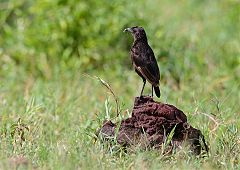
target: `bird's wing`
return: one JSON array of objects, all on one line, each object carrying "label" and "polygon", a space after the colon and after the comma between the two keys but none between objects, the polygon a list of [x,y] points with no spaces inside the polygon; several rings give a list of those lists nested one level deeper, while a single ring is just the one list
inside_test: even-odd
[{"label": "bird's wing", "polygon": [[156,59],[155,58],[154,54],[152,50],[148,45],[146,49],[141,51],[142,52],[137,55],[134,55],[133,58],[134,63],[136,68],[143,76],[145,78],[152,84],[157,86],[158,84],[159,86],[160,75],[159,70]]},{"label": "bird's wing", "polygon": [[141,66],[137,67],[137,70],[142,74],[144,78],[148,80],[149,82],[155,86],[158,86],[159,82],[157,80],[146,67],[139,67]]}]

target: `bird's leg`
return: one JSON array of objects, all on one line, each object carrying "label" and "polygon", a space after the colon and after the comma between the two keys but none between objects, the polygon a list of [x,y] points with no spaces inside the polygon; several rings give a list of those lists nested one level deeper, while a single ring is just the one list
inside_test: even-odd
[{"label": "bird's leg", "polygon": [[143,79],[143,85],[140,96],[141,97],[146,83],[146,79]]},{"label": "bird's leg", "polygon": [[153,97],[153,84],[152,86],[152,99]]}]

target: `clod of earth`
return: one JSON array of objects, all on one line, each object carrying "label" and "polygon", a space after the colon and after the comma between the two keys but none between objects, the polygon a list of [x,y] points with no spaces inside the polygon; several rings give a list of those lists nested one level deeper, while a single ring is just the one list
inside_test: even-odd
[{"label": "clod of earth", "polygon": [[208,153],[208,147],[205,142],[204,136],[202,134],[200,130],[194,128],[187,122],[187,118],[185,114],[180,110],[174,106],[155,101],[151,97],[146,96],[142,97],[136,97],[131,117],[121,121],[121,122],[119,127],[115,124],[108,120],[104,122],[102,126],[98,132],[98,136],[101,136],[105,142],[111,139],[116,135],[117,142],[121,145],[126,147],[135,145],[150,148],[162,148],[162,146],[167,144],[167,153],[171,153],[174,148],[181,148],[182,145],[188,145],[191,151],[197,155],[198,155],[204,151]]}]

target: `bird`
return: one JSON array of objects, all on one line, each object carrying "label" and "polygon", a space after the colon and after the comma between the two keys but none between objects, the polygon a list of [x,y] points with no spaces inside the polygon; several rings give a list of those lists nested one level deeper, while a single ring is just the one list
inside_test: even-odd
[{"label": "bird", "polygon": [[130,55],[132,62],[132,64],[134,68],[136,73],[142,78],[143,82],[143,84],[140,96],[141,98],[143,93],[146,82],[146,79],[152,86],[152,98],[153,96],[153,88],[155,92],[155,93],[158,98],[160,98],[160,87],[159,89],[160,83],[160,73],[158,65],[153,51],[149,45],[146,33],[143,27],[138,26],[134,26],[134,27],[127,28],[122,32],[127,32],[131,33],[134,39],[133,45],[132,46],[130,50]]}]

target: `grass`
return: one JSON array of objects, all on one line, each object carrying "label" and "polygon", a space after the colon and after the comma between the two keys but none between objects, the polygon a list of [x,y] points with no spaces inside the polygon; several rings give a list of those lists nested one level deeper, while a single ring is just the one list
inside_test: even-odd
[{"label": "grass", "polygon": [[[95,133],[105,119],[110,118],[116,121],[122,118],[116,118],[116,107],[114,99],[111,94],[94,76],[98,76],[110,84],[119,100],[121,115],[124,119],[132,109],[134,97],[139,95],[142,84],[140,79],[129,66],[130,62],[128,55],[128,51],[117,46],[112,46],[117,50],[125,50],[126,59],[118,66],[107,65],[107,67],[83,71],[78,67],[71,68],[59,63],[52,65],[47,61],[38,59],[42,70],[46,71],[39,75],[34,66],[31,70],[22,63],[16,62],[7,50],[0,49],[0,126],[1,130],[0,147],[0,169],[7,169],[18,166],[18,160],[20,169],[30,169],[34,168],[43,169],[201,169],[240,169],[240,121],[239,117],[240,83],[240,62],[239,21],[239,1],[211,1],[207,2],[197,1],[178,1],[174,2],[164,1],[145,1],[145,15],[138,14],[150,25],[145,25],[149,34],[149,40],[158,59],[161,72],[161,81],[162,97],[156,100],[172,104],[183,110],[192,126],[202,131],[210,148],[209,156],[204,158],[194,157],[184,149],[170,156],[162,156],[160,151],[154,150],[144,151],[137,148],[132,152],[126,153],[121,150],[106,150],[100,140],[94,141]],[[147,85],[144,93],[149,94],[151,87]],[[111,63],[118,59],[113,55],[108,57],[112,59]],[[137,5],[138,11],[143,11],[142,6]],[[155,18],[156,22],[151,22],[149,18]],[[76,62],[82,58],[75,58]]]},{"label": "grass", "polygon": [[[162,85],[163,93],[163,98],[159,100],[176,105],[188,115],[189,122],[195,127],[200,129],[206,137],[207,142],[210,146],[210,153],[209,157],[203,159],[199,159],[189,155],[186,151],[182,151],[171,156],[163,157],[159,151],[148,151],[146,152],[139,150],[130,154],[114,152],[107,152],[99,141],[94,141],[94,135],[95,131],[106,117],[105,101],[109,100],[108,108],[112,119],[116,116],[116,107],[113,99],[108,91],[103,87],[99,81],[79,74],[64,75],[58,76],[51,80],[39,80],[28,76],[22,77],[19,71],[17,79],[6,78],[1,83],[1,126],[2,130],[1,141],[1,167],[9,166],[4,160],[17,155],[24,155],[35,166],[40,167],[40,169],[74,169],[78,168],[85,169],[107,169],[114,168],[127,169],[131,168],[136,169],[153,169],[166,168],[197,169],[203,167],[209,169],[239,169],[239,120],[237,117],[239,113],[239,107],[237,103],[239,97],[237,84],[233,84],[231,89],[227,88],[222,92],[227,94],[220,97],[212,94],[218,94],[219,89],[212,89],[211,94],[206,90],[202,90],[208,87],[208,83],[204,86],[189,92],[190,88],[183,88],[183,90],[174,90],[170,91],[167,86]],[[112,87],[120,98],[121,112],[127,116],[126,111],[131,112],[134,96],[136,96],[140,90],[141,82],[132,71],[126,71],[122,79],[104,74],[108,80],[111,80]],[[10,135],[16,127],[12,125],[23,127],[24,125],[29,129],[23,128],[25,141],[21,140],[19,134]],[[199,81],[192,81],[187,83],[189,87],[193,87]],[[129,83],[125,83],[124,78],[130,78]],[[138,89],[134,88],[133,84],[137,85]]]}]

